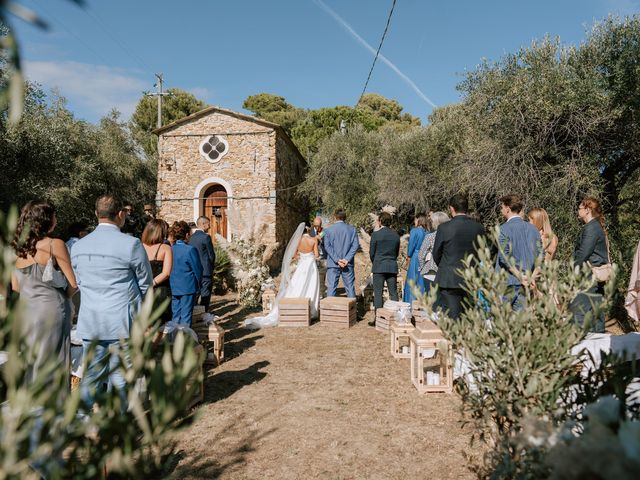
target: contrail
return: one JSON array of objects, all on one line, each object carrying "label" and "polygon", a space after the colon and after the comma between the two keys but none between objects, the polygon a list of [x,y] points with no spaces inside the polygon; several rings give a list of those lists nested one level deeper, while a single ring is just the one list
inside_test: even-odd
[{"label": "contrail", "polygon": [[[314,2],[332,17],[349,33],[363,46],[373,55],[375,56],[376,50],[365,40],[339,15],[321,0],[314,0]],[[438,106],[424,94],[416,84],[393,63],[381,53],[377,56],[388,66],[417,93],[419,97],[423,99],[426,103],[435,108]]]}]

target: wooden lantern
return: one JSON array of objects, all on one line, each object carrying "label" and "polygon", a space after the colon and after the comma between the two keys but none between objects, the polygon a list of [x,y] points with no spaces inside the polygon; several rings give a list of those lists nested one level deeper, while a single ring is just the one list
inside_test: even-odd
[{"label": "wooden lantern", "polygon": [[398,323],[397,321],[393,321],[390,326],[390,339],[391,355],[395,358],[411,358],[410,347],[410,343],[409,338],[414,329],[413,325],[410,323]]},{"label": "wooden lantern", "polygon": [[373,286],[369,283],[362,288],[362,295],[363,299],[364,311],[374,310],[374,297]]},{"label": "wooden lantern", "polygon": [[269,314],[273,308],[274,302],[275,302],[276,294],[274,290],[269,288],[264,291],[262,295],[262,310],[264,315]]},{"label": "wooden lantern", "polygon": [[427,322],[431,322],[431,316],[427,310],[427,309],[422,306],[418,301],[414,300],[412,303],[412,313],[413,321],[417,327],[420,323]]},{"label": "wooden lantern", "polygon": [[279,300],[278,309],[278,325],[282,327],[295,327],[310,326],[310,299],[306,298],[283,298]]},{"label": "wooden lantern", "polygon": [[420,394],[435,392],[453,393],[453,357],[451,345],[440,333],[432,332],[424,333],[416,329],[409,335],[411,365],[410,369],[412,382]]},{"label": "wooden lantern", "polygon": [[201,323],[193,326],[193,329],[196,333],[200,342],[205,348],[206,356],[204,362],[207,365],[212,365],[216,366],[221,364],[224,360],[224,329],[220,326],[214,323],[208,324]]},{"label": "wooden lantern", "polygon": [[383,332],[388,332],[391,324],[395,319],[395,311],[390,310],[385,308],[378,308],[375,312],[376,317],[375,320],[375,330]]},{"label": "wooden lantern", "polygon": [[357,319],[356,306],[356,299],[349,297],[326,297],[320,301],[320,325],[334,326],[344,328],[349,328],[355,324]]}]

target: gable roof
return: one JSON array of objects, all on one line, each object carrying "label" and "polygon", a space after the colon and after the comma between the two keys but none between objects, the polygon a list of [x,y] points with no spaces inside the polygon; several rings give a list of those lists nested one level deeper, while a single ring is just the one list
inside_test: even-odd
[{"label": "gable roof", "polygon": [[251,115],[247,115],[217,106],[211,106],[175,121],[156,129],[152,130],[153,133],[159,136],[177,127],[206,116],[213,113],[219,113],[237,118],[241,120],[252,122],[275,130],[283,137],[286,142],[301,159],[306,163],[306,160],[297,147],[280,125]]}]

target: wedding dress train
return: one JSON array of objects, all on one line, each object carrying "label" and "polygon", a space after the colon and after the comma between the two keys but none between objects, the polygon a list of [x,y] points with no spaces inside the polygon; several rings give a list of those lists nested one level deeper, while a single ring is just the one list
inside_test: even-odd
[{"label": "wedding dress train", "polygon": [[260,328],[278,325],[278,305],[281,298],[310,298],[310,318],[317,318],[319,310],[320,290],[319,274],[314,253],[300,253],[297,268],[289,280],[291,261],[301,239],[305,224],[301,224],[292,238],[285,252],[282,268],[282,278],[279,292],[271,312],[263,317],[250,318],[245,321],[245,326],[249,328]]}]

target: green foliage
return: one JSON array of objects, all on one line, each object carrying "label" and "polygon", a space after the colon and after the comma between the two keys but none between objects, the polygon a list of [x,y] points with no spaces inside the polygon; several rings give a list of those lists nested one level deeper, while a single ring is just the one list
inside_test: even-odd
[{"label": "green foliage", "polygon": [[304,110],[288,103],[283,97],[265,93],[261,93],[247,98],[243,104],[243,108],[253,111],[256,116],[281,125],[290,136],[302,154],[309,159],[317,152],[319,143],[339,130],[341,121],[345,121],[348,129],[355,128],[359,125],[368,130],[375,130],[384,125],[397,127],[401,129],[421,124],[419,119],[408,114],[402,114],[402,107],[398,102],[374,93],[365,94],[357,108],[346,106],[339,106],[314,110]]},{"label": "green foliage", "polygon": [[233,283],[232,274],[232,265],[228,252],[217,243],[214,243],[215,265],[213,275],[213,290],[217,293],[224,293]]},{"label": "green foliage", "polygon": [[58,206],[58,232],[63,233],[70,223],[81,220],[94,221],[94,202],[96,197],[106,192],[113,192],[140,208],[154,198],[156,185],[156,168],[154,162],[140,157],[135,140],[116,112],[102,119],[98,127],[76,119],[67,109],[63,98],[54,96],[49,99],[37,85],[28,84],[24,113],[19,123],[11,126],[0,122],[0,163],[3,167],[3,174],[0,178],[0,210],[7,210],[11,204],[21,205],[35,198],[47,198]]},{"label": "green foliage", "polygon": [[258,117],[277,124],[283,127],[287,134],[291,136],[292,129],[299,123],[303,121],[306,115],[305,111],[290,104],[283,97],[265,93],[261,93],[247,97],[243,104],[243,108],[250,110]]},{"label": "green foliage", "polygon": [[[143,149],[148,158],[154,158],[157,152],[157,138],[152,132],[157,126],[157,97],[143,96],[139,101],[131,118],[130,127],[134,138]],[[164,96],[162,100],[162,125],[166,125],[189,115],[197,112],[207,107],[207,104],[190,93],[177,88],[170,88],[166,91],[172,95]]]},{"label": "green foliage", "polygon": [[[467,257],[462,272],[464,287],[472,299],[469,306],[458,321],[453,321],[440,313],[442,330],[466,361],[468,369],[457,384],[466,417],[475,426],[475,435],[490,446],[486,467],[493,478],[538,478],[545,469],[541,462],[544,455],[534,444],[524,448],[520,439],[530,419],[546,419],[554,426],[576,418],[583,404],[596,398],[606,382],[594,382],[582,379],[575,365],[576,361],[570,350],[583,339],[591,321],[599,315],[600,308],[587,317],[585,330],[573,325],[570,305],[578,293],[586,291],[593,283],[591,272],[586,266],[581,270],[574,270],[571,264],[555,261],[538,265],[539,272],[533,288],[525,289],[528,305],[523,311],[513,312],[511,305],[505,298],[510,298],[506,270],[496,271],[494,251],[498,232],[490,244],[484,237],[479,240],[477,257]],[[423,299],[430,310],[434,308],[435,292]],[[605,299],[610,296],[614,280],[608,283]]]},{"label": "green foliage", "polygon": [[[636,113],[640,104],[640,76],[636,65],[640,50],[640,16],[612,18],[595,25],[580,46],[566,46],[557,39],[545,38],[493,62],[485,61],[477,69],[467,73],[458,87],[462,95],[462,102],[433,110],[428,126],[414,126],[388,131],[395,122],[381,126],[354,119],[370,130],[377,129],[377,136],[362,138],[363,146],[352,143],[347,150],[335,146],[337,136],[330,133],[338,115],[313,124],[308,133],[302,123],[293,133],[300,132],[308,145],[317,144],[318,153],[311,158],[306,191],[323,203],[333,204],[334,190],[313,185],[320,178],[348,178],[353,174],[349,162],[336,160],[336,154],[346,158],[373,143],[378,143],[379,159],[366,164],[377,173],[366,197],[344,206],[350,211],[359,212],[389,203],[398,208],[399,214],[425,209],[444,210],[448,199],[453,193],[468,192],[472,206],[487,225],[499,221],[498,198],[506,193],[517,193],[524,199],[526,209],[543,206],[549,213],[553,227],[559,238],[559,257],[565,260],[570,257],[581,225],[576,218],[576,205],[586,194],[602,198],[614,257],[621,265],[628,265],[640,237],[637,210],[640,188],[640,127]],[[365,110],[379,114],[378,118],[397,118],[398,111],[391,100],[379,108],[376,97],[364,99]],[[371,182],[371,173],[362,171],[362,181]],[[626,285],[618,285],[618,296],[624,292]]]},{"label": "green foliage", "polygon": [[[153,299],[151,295],[146,298],[141,311],[133,323],[129,340],[123,343],[119,358],[119,367],[125,370],[129,410],[123,411],[121,398],[116,391],[98,397],[96,407],[90,411],[81,412],[79,388],[69,393],[69,372],[53,358],[34,376],[28,377],[29,366],[37,353],[39,345],[27,346],[21,327],[23,323],[20,309],[3,295],[0,305],[0,344],[7,357],[0,373],[0,394],[3,407],[0,413],[0,478],[41,478],[36,472],[47,478],[99,478],[106,467],[110,474],[130,478],[157,478],[163,475],[164,459],[171,450],[170,434],[191,420],[184,413],[201,379],[201,350],[194,349],[195,342],[180,333],[173,344],[165,343],[158,346],[153,342],[158,330],[159,312],[152,312]],[[15,208],[6,220],[0,212],[0,277],[6,286],[14,264],[9,244],[17,217]],[[141,392],[140,385],[147,386]]]},{"label": "green foliage", "polygon": [[378,135],[374,132],[367,131],[361,126],[354,126],[346,134],[336,133],[330,137],[331,141],[324,142],[314,159],[302,189],[312,198],[318,197],[323,200],[323,206],[329,211],[333,211],[338,208],[345,208],[350,222],[360,225],[368,223],[368,213],[377,203],[377,190],[375,180],[381,147]]},{"label": "green foliage", "polygon": [[407,113],[402,114],[403,107],[395,100],[387,98],[375,93],[366,93],[361,99],[356,109],[371,113],[389,122],[404,122],[414,126],[420,126],[420,120]]}]

